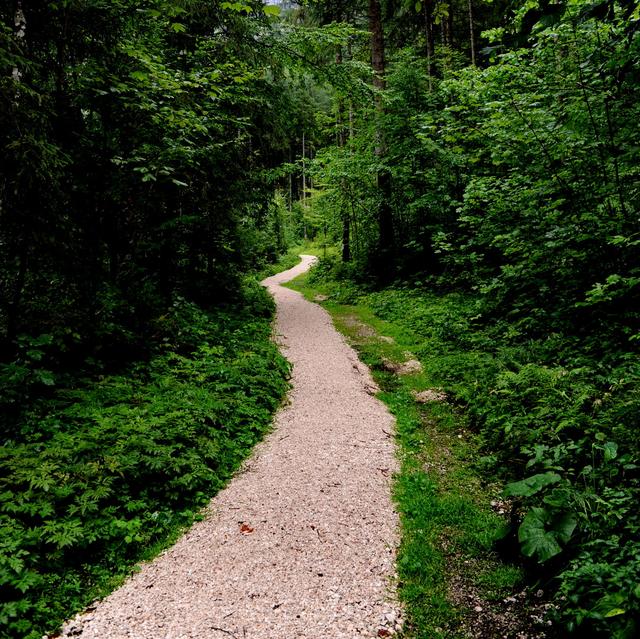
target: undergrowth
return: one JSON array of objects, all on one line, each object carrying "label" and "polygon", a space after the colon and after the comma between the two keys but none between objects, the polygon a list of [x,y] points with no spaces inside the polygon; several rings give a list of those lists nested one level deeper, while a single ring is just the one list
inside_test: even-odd
[{"label": "undergrowth", "polygon": [[270,339],[273,304],[266,292],[255,284],[247,284],[243,304],[209,312],[181,299],[154,322],[157,345],[151,358],[117,374],[77,380],[75,386],[59,387],[48,397],[35,401],[10,423],[3,424],[7,437],[0,457],[0,636],[35,639],[55,630],[63,620],[115,586],[137,561],[158,551],[199,516],[199,509],[221,488],[267,429],[287,387],[288,366]]},{"label": "undergrowth", "polygon": [[[327,261],[309,275],[308,285],[329,296],[326,306],[336,314],[343,304],[352,305],[374,322],[386,322],[387,331],[422,362],[426,385],[443,389],[477,443],[474,466],[487,480],[508,484],[502,496],[510,505],[510,523],[495,548],[526,566],[530,585],[553,593],[553,607],[547,618],[557,627],[581,636],[625,638],[636,636],[640,614],[640,585],[639,449],[635,433],[640,405],[640,362],[633,352],[602,355],[601,346],[573,336],[551,333],[535,339],[525,338],[513,322],[484,317],[481,297],[456,293],[439,293],[405,285],[374,291],[354,282],[341,266]],[[407,408],[393,408],[399,400],[398,389],[384,398],[399,417],[400,439],[406,437],[405,423],[419,424],[418,417],[406,418]],[[414,480],[425,485],[415,493],[433,491],[430,482],[418,474]],[[411,508],[418,519],[429,503]],[[405,596],[413,597],[415,585],[404,585]],[[405,527],[416,518],[405,511]],[[408,480],[411,474],[399,481],[400,493]]]},{"label": "undergrowth", "polygon": [[636,636],[640,611],[640,523],[637,506],[640,497],[638,444],[633,439],[640,401],[640,367],[636,356],[625,354],[610,362],[589,355],[587,348],[558,334],[525,343],[509,335],[510,324],[482,325],[475,300],[452,294],[442,296],[414,290],[391,290],[368,294],[364,300],[377,315],[398,323],[422,338],[417,353],[433,379],[465,407],[473,430],[479,434],[483,454],[477,466],[485,472],[509,482],[504,495],[513,500],[512,527],[504,545],[512,540],[528,564],[531,578],[556,592],[557,612],[554,619],[568,630],[583,635],[622,638]]},{"label": "undergrowth", "polygon": [[297,246],[291,248],[285,253],[280,256],[275,262],[265,266],[258,271],[255,276],[259,281],[294,267],[300,262],[299,254],[303,251],[301,247]]}]

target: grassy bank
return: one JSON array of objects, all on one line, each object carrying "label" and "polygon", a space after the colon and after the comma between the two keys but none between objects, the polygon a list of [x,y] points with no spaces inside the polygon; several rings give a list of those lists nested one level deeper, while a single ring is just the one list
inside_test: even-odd
[{"label": "grassy bank", "polygon": [[181,300],[155,322],[156,347],[150,360],[136,364],[118,374],[76,380],[74,385],[60,386],[47,398],[37,401],[15,419],[10,437],[0,452],[0,636],[34,639],[54,630],[65,618],[118,585],[137,562],[160,552],[199,516],[199,509],[222,487],[267,429],[287,387],[288,366],[270,340],[273,303],[266,293],[254,283],[246,286],[243,304],[208,312]]},{"label": "grassy bank", "polygon": [[427,366],[416,367],[415,353],[425,344],[401,322],[383,320],[373,310],[368,299],[347,283],[330,282],[304,275],[289,284],[312,300],[320,300],[333,317],[337,327],[358,351],[362,360],[370,367],[381,390],[380,396],[397,419],[397,436],[402,464],[395,485],[395,496],[402,520],[402,541],[398,558],[400,593],[409,613],[406,637],[422,638],[480,636],[498,636],[531,624],[527,609],[522,607],[521,587],[523,574],[519,566],[502,563],[494,551],[495,542],[506,532],[505,508],[500,498],[501,484],[482,482],[472,462],[478,457],[478,441],[468,430],[468,418],[442,389],[441,382]]}]

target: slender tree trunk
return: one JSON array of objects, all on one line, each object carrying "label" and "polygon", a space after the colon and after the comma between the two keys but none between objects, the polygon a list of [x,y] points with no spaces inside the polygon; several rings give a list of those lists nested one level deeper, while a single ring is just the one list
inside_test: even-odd
[{"label": "slender tree trunk", "polygon": [[[351,260],[350,239],[350,226],[349,213],[346,204],[346,183],[344,179],[341,180],[340,205],[340,217],[342,225],[342,262],[348,262]],[[345,109],[344,100],[340,97],[337,103],[337,146],[342,149],[346,146],[345,115]],[[342,50],[339,45],[336,55],[336,64],[342,64],[343,61]]]},{"label": "slender tree trunk", "polygon": [[473,14],[473,0],[468,0],[469,29],[470,37],[471,63],[475,66],[476,62],[475,37],[474,31]]},{"label": "slender tree trunk", "polygon": [[303,235],[305,242],[307,239],[307,229],[305,217],[306,207],[306,139],[305,132],[303,129],[302,140],[302,196],[303,208],[302,212],[303,218],[302,220],[303,224]]},{"label": "slender tree trunk", "polygon": [[[293,196],[293,173],[290,166],[289,170],[288,181],[288,190],[289,194],[288,199],[288,210],[290,214],[292,210]],[[291,143],[289,145],[289,165],[292,162]]]},{"label": "slender tree trunk", "polygon": [[[338,97],[337,103],[336,124],[336,144],[341,147],[344,146],[345,137],[345,133],[344,129],[345,125],[345,111],[344,100],[342,97]],[[339,46],[335,56],[335,61],[336,65],[341,65],[343,62],[343,58],[341,46]]]},{"label": "slender tree trunk", "polygon": [[615,133],[611,116],[611,112],[609,98],[606,94],[603,99],[606,117],[610,152],[613,158],[614,174],[619,202],[620,208],[624,215],[626,215],[627,211],[623,189],[620,175],[619,164],[617,154],[617,147],[615,139]]},{"label": "slender tree trunk", "polygon": [[[384,107],[381,93],[385,87],[385,56],[383,28],[380,4],[379,0],[369,0],[369,25],[371,36],[372,66],[374,73],[374,86],[376,90],[375,100],[377,121],[375,154],[380,164],[386,155],[386,148],[381,121],[384,114]],[[391,175],[387,168],[378,168],[377,185],[380,192],[380,202],[378,212],[379,238],[380,248],[383,253],[391,251],[394,241],[394,233],[392,213],[390,204],[391,190]]]},{"label": "slender tree trunk", "polygon": [[[6,338],[8,349],[11,351],[18,332],[20,309],[29,266],[29,258],[28,222],[23,222],[16,256],[17,272],[13,287],[8,296],[6,314],[7,312]],[[23,8],[22,0],[17,0],[14,13],[15,38],[19,45],[24,45],[27,23]],[[20,95],[18,87],[23,75],[19,67],[15,65],[12,69],[11,77],[16,84],[14,98],[17,109]],[[16,186],[16,195],[19,188]]]},{"label": "slender tree trunk", "polygon": [[303,129],[302,138],[302,196],[303,206],[306,206],[306,143],[305,132]]},{"label": "slender tree trunk", "polygon": [[423,4],[424,26],[425,30],[427,63],[428,83],[430,93],[433,88],[434,65],[433,64],[435,52],[434,27],[433,22],[433,5],[432,0],[426,0]]},{"label": "slender tree trunk", "polygon": [[349,138],[352,139],[354,135],[354,113],[353,102],[351,99],[349,102]]},{"label": "slender tree trunk", "polygon": [[[348,102],[349,106],[348,116],[349,126],[349,139],[352,140],[354,136],[354,114],[353,101],[351,97],[350,97]],[[347,55],[349,60],[353,59],[351,43],[350,41],[347,45]]]},{"label": "slender tree trunk", "polygon": [[[374,73],[374,86],[381,91],[385,88],[385,59],[384,38],[380,4],[379,0],[369,0],[369,24],[371,36],[372,66]],[[376,104],[378,111],[382,111],[382,102],[380,94],[376,93]]]},{"label": "slender tree trunk", "polygon": [[274,216],[273,222],[274,228],[274,233],[276,237],[276,250],[278,254],[281,254],[284,249],[284,242],[282,224],[281,215],[279,206],[273,206]]},{"label": "slender tree trunk", "polygon": [[26,237],[22,237],[18,253],[18,271],[11,296],[11,299],[7,311],[7,342],[10,346],[15,341],[17,334],[19,321],[18,321],[24,288],[28,271],[28,244]]},{"label": "slender tree trunk", "polygon": [[351,237],[356,253],[360,254],[360,236],[358,223],[358,219],[355,208],[355,197],[352,191],[351,187],[349,187],[349,200],[351,211]]},{"label": "slender tree trunk", "polygon": [[[23,8],[22,0],[17,0],[16,7],[14,14],[15,37],[18,42],[21,43],[25,40],[27,23]],[[14,81],[19,82],[22,77],[22,72],[17,66],[12,69],[12,77]]]}]

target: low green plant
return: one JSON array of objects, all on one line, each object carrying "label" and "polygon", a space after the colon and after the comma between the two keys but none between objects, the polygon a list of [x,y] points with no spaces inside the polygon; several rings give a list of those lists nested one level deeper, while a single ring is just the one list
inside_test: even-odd
[{"label": "low green plant", "polygon": [[193,304],[180,299],[154,322],[159,345],[150,362],[140,363],[121,374],[80,381],[76,387],[58,387],[51,398],[40,400],[17,422],[13,436],[0,451],[0,636],[34,639],[55,630],[59,623],[108,588],[149,550],[197,518],[199,508],[221,488],[268,427],[287,387],[288,365],[270,340],[272,301],[258,285],[248,283],[247,304],[206,313]]},{"label": "low green plant", "polygon": [[11,416],[21,409],[22,405],[30,400],[33,392],[48,387],[54,386],[56,382],[55,374],[50,370],[51,356],[49,352],[54,341],[54,337],[49,334],[42,334],[38,336],[21,335],[17,340],[17,350],[16,357],[10,362],[0,362],[0,406],[3,416],[0,420],[0,435],[9,436],[10,434],[7,426]]},{"label": "low green plant", "polygon": [[507,483],[504,496],[511,503],[511,524],[499,546],[513,559],[518,548],[531,584],[542,586],[554,596],[550,618],[561,631],[619,639],[635,636],[640,626],[640,521],[636,512],[640,496],[640,450],[635,433],[640,402],[640,370],[635,352],[617,348],[603,355],[601,343],[594,342],[591,336],[552,332],[535,339],[521,330],[519,321],[508,317],[498,321],[482,312],[486,306],[481,295],[442,292],[406,283],[374,292],[349,279],[345,283],[335,277],[336,267],[330,264],[319,267],[308,281],[329,296],[328,306],[343,301],[341,287],[346,286],[360,309],[365,308],[374,322],[386,321],[400,345],[419,357],[430,385],[440,387],[466,418],[466,425],[480,438],[475,467],[488,479]]},{"label": "low green plant", "polygon": [[555,446],[537,445],[527,468],[545,471],[508,485],[505,491],[507,495],[518,498],[527,511],[518,530],[518,537],[524,554],[543,564],[563,553],[565,558],[560,576],[559,593],[565,603],[559,608],[557,616],[572,631],[599,632],[618,639],[635,636],[638,626],[640,567],[640,518],[637,513],[637,504],[640,497],[640,485],[636,478],[638,467],[630,453],[620,455],[618,445],[599,432],[593,437]]}]

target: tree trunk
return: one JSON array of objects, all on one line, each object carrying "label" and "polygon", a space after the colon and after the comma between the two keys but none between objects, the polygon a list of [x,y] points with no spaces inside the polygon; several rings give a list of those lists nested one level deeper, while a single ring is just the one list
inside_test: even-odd
[{"label": "tree trunk", "polygon": [[[350,239],[350,224],[349,213],[346,204],[346,186],[344,178],[341,182],[340,205],[340,215],[342,226],[342,262],[348,262],[351,260]],[[346,126],[345,107],[344,100],[340,97],[337,103],[337,145],[343,150],[346,143]],[[343,60],[342,51],[340,45],[335,58],[337,64],[342,64]]]},{"label": "tree trunk", "polygon": [[471,63],[475,66],[476,62],[475,39],[473,19],[473,0],[468,0],[469,29],[470,39]]},{"label": "tree trunk", "polygon": [[[26,34],[26,26],[27,28],[26,18],[22,6],[22,0],[17,0],[16,7],[14,14],[15,37],[18,42],[24,41]],[[12,69],[12,77],[15,82],[19,82],[22,77],[22,73],[17,66]]]},{"label": "tree trunk", "polygon": [[[376,128],[376,141],[375,152],[376,158],[380,164],[386,155],[386,148],[381,121],[384,114],[384,107],[381,93],[385,86],[385,59],[384,38],[380,4],[379,0],[369,0],[369,25],[371,36],[372,66],[374,73],[374,86],[376,90],[375,100],[377,121]],[[391,175],[387,168],[378,168],[377,184],[380,195],[380,202],[378,210],[379,240],[380,249],[384,254],[392,250],[394,235],[392,212],[390,204],[391,186]]]},{"label": "tree trunk", "polygon": [[[290,214],[292,212],[293,196],[293,172],[289,166],[288,177],[288,210]],[[292,162],[291,143],[289,143],[289,165]]]},{"label": "tree trunk", "polygon": [[306,143],[305,132],[303,129],[302,138],[302,197],[303,207],[306,206]]},{"label": "tree trunk", "polygon": [[349,213],[345,206],[342,213],[343,217],[343,224],[342,247],[342,262],[346,263],[351,261],[350,229],[350,222]]},{"label": "tree trunk", "polygon": [[432,0],[426,0],[423,4],[424,26],[425,30],[426,44],[427,67],[429,91],[431,92],[433,87],[432,79],[434,75],[434,67],[433,63],[435,54],[435,43],[433,19],[433,7]]},{"label": "tree trunk", "polygon": [[303,237],[306,242],[308,238],[307,235],[307,229],[305,216],[306,214],[306,139],[305,132],[303,129],[302,140],[302,204],[303,202],[302,211],[303,233]]},{"label": "tree trunk", "polygon": [[369,24],[371,36],[372,58],[372,65],[374,72],[374,86],[379,89],[385,89],[385,83],[384,75],[385,71],[385,57],[383,29],[380,4],[379,0],[369,0]]},{"label": "tree trunk", "polygon": [[[7,288],[6,314],[7,318],[6,331],[7,352],[12,353],[19,326],[19,318],[24,289],[28,272],[29,242],[27,238],[29,231],[28,221],[22,221],[21,233],[15,257],[17,265],[17,273],[12,289]],[[23,46],[26,35],[26,19],[23,9],[22,0],[17,0],[14,12],[14,33],[16,41]],[[20,95],[18,86],[22,79],[22,72],[18,66],[13,66],[11,74],[11,78],[16,84],[14,96],[15,106],[19,108],[18,104]],[[19,187],[15,186],[15,194],[18,195]],[[0,213],[5,205],[0,202]]]},{"label": "tree trunk", "polygon": [[26,237],[22,237],[18,254],[18,271],[7,310],[7,331],[6,338],[9,349],[17,336],[19,321],[20,308],[28,270],[28,243]]}]

